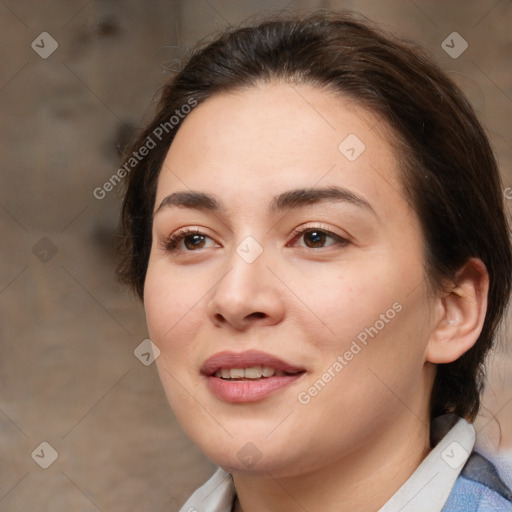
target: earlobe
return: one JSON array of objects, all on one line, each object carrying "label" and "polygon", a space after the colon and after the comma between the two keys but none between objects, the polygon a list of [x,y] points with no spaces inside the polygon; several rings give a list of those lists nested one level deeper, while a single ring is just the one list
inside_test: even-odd
[{"label": "earlobe", "polygon": [[476,258],[471,258],[458,273],[455,280],[451,285],[451,290],[445,295],[438,299],[435,322],[426,350],[426,361],[437,364],[454,362],[473,346],[481,333],[487,309],[487,299],[489,287],[489,275],[483,262]]}]

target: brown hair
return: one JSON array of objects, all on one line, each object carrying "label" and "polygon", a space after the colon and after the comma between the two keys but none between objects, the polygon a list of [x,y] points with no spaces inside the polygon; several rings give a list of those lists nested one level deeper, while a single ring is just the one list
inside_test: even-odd
[{"label": "brown hair", "polygon": [[184,118],[184,106],[200,103],[216,93],[252,86],[259,82],[280,80],[299,81],[337,91],[376,113],[391,127],[398,141],[404,192],[419,217],[424,236],[426,274],[434,290],[439,288],[444,278],[451,278],[472,257],[480,258],[486,265],[490,278],[487,313],[482,331],[475,345],[455,362],[438,365],[431,398],[431,417],[449,412],[473,420],[478,412],[484,376],[484,361],[508,302],[512,272],[512,253],[499,173],[494,155],[484,131],[463,94],[422,51],[375,28],[366,20],[349,13],[319,12],[303,17],[280,17],[220,34],[211,42],[195,51],[179,73],[163,87],[156,115],[127,152],[127,161],[149,138],[158,140],[155,148],[134,165],[128,177],[120,227],[122,242],[119,274],[142,297],[151,245],[152,216],[159,173],[169,147]]}]

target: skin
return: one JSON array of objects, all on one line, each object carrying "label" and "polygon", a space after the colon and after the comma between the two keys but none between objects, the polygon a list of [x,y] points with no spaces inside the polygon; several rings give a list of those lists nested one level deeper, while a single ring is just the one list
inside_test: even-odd
[{"label": "skin", "polygon": [[[156,363],[169,402],[184,430],[205,454],[233,475],[238,497],[237,510],[251,511],[304,510],[377,510],[396,492],[428,453],[429,417],[428,404],[436,363],[454,361],[477,340],[484,319],[488,284],[486,269],[479,260],[470,260],[444,293],[431,293],[425,278],[422,235],[417,216],[403,196],[399,180],[399,166],[387,127],[374,115],[350,100],[312,86],[272,83],[214,96],[195,108],[181,126],[169,150],[159,178],[153,226],[153,241],[145,286],[144,301],[150,337],[162,352]],[[261,350],[307,370],[298,381],[257,402],[232,404],[220,400],[210,392],[199,369],[207,358],[223,350],[239,352],[252,349]],[[295,188],[340,186],[365,199],[372,209],[341,201],[322,201],[277,213],[267,210],[274,196]],[[397,303],[402,308],[306,406],[298,401],[298,394],[308,390],[350,347],[353,340]],[[174,192],[192,190],[214,194],[223,206],[217,211],[173,206],[158,208],[164,198]],[[164,248],[169,235],[186,226],[196,228],[207,236],[199,249],[181,242],[173,252]],[[355,161],[349,161],[337,148],[348,134],[356,134],[367,148]],[[323,228],[348,241],[341,244],[336,236],[323,238],[324,246],[310,248],[312,235],[293,235],[296,227]],[[235,250],[248,235],[254,238],[264,251],[249,264]],[[262,457],[249,467],[236,453],[251,442]]]}]

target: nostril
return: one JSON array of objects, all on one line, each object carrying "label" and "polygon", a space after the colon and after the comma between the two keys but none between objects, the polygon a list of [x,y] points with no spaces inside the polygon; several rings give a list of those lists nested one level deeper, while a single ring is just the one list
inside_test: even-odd
[{"label": "nostril", "polygon": [[248,314],[248,318],[265,318],[267,315],[264,313],[260,312],[256,312],[249,315]]},{"label": "nostril", "polygon": [[224,322],[225,320],[223,316],[219,313],[218,312],[215,316],[216,320],[220,322]]}]

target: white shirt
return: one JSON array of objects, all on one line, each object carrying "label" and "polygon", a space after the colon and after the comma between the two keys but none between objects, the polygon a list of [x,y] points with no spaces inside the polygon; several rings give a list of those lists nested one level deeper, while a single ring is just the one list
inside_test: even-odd
[{"label": "white shirt", "polygon": [[[475,440],[475,431],[472,425],[465,420],[461,418],[440,441],[422,462],[411,476],[378,512],[441,512],[456,481],[474,446]],[[197,489],[178,512],[231,512],[236,496],[236,492],[231,475],[219,467],[214,474],[204,485]]]}]

